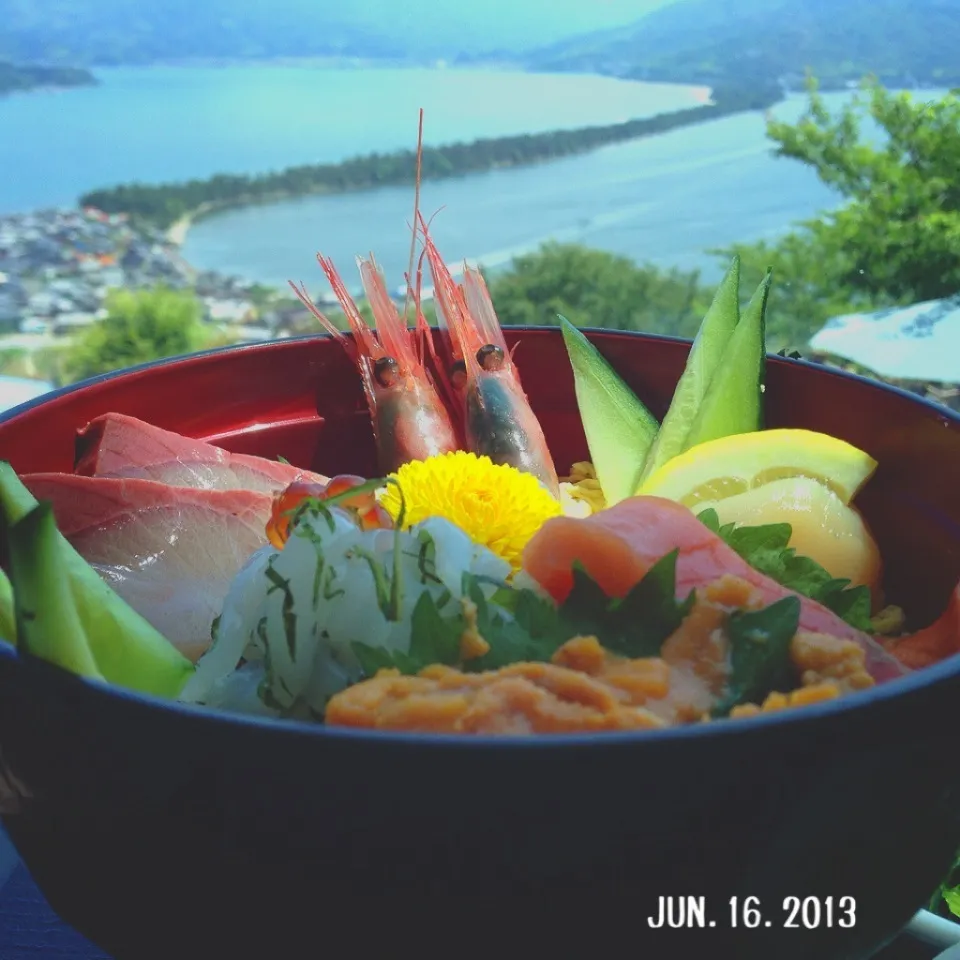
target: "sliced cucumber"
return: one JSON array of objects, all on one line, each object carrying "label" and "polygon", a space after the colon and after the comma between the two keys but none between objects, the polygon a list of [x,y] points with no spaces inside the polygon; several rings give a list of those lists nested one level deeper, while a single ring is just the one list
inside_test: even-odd
[{"label": "sliced cucumber", "polygon": [[80,676],[102,679],[87,639],[71,590],[51,506],[44,502],[35,507],[8,529],[11,573],[20,649]]},{"label": "sliced cucumber", "polygon": [[656,435],[659,426],[656,419],[580,330],[564,318],[560,317],[562,333],[573,370],[578,406],[593,465],[607,504],[611,506],[633,495],[645,460]]},{"label": "sliced cucumber", "polygon": [[12,587],[5,573],[0,568],[0,640],[6,641],[15,646],[17,634],[16,627],[16,619]]},{"label": "sliced cucumber", "polygon": [[684,371],[679,381],[669,408],[644,465],[637,488],[657,469],[684,450],[686,441],[714,375],[720,364],[725,350],[737,326],[739,319],[740,258],[736,255],[723,279],[705,316],[690,351]]},{"label": "sliced cucumber", "polygon": [[[57,530],[54,525],[54,538],[76,609],[86,634],[98,670],[107,681],[129,689],[164,697],[175,698],[195,668],[170,642],[115,593]],[[9,463],[0,461],[0,510],[11,527],[37,507],[37,501],[22,483]],[[57,644],[57,633],[48,638],[50,643]],[[16,599],[17,584],[14,580],[14,594]]]},{"label": "sliced cucumber", "polygon": [[707,389],[700,408],[684,444],[684,451],[701,443],[729,436],[762,430],[763,421],[763,391],[765,368],[765,314],[772,273],[768,271],[745,310],[721,358],[719,366]]}]

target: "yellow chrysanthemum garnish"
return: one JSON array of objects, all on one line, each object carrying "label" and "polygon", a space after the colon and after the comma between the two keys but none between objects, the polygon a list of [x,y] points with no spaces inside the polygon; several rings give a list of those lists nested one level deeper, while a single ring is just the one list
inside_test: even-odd
[{"label": "yellow chrysanthemum garnish", "polygon": [[388,485],[379,502],[396,521],[400,513],[402,495],[405,529],[430,517],[442,517],[457,525],[476,542],[483,545],[519,569],[523,549],[545,521],[561,514],[560,504],[533,476],[508,465],[495,465],[489,457],[458,451],[407,463],[391,476],[397,483]]}]

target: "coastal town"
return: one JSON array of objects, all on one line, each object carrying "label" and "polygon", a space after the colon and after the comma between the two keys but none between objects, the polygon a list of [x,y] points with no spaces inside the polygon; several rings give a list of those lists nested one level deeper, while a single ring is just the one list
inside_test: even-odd
[{"label": "coastal town", "polygon": [[[132,224],[126,214],[109,214],[92,207],[45,210],[0,216],[0,387],[0,411],[61,384],[49,374],[50,363],[35,362],[68,347],[79,333],[107,315],[106,304],[110,290],[164,287],[192,292],[201,308],[203,320],[217,344],[258,342],[318,331],[316,321],[292,295],[233,276],[193,268],[180,254],[181,237],[173,230]],[[960,390],[955,383],[930,382],[924,377],[908,381],[898,379],[889,372],[888,381],[956,409],[960,409]],[[807,358],[823,361],[820,352],[828,347],[831,326],[811,342]],[[326,309],[336,306],[330,292],[317,294],[317,302]],[[427,287],[422,291],[425,301],[433,296]],[[397,290],[393,295],[403,300],[403,291]]]},{"label": "coastal town", "polygon": [[160,230],[132,226],[125,215],[85,208],[48,210],[0,216],[0,352],[39,350],[67,342],[70,336],[105,316],[106,297],[111,289],[161,287],[193,291],[203,308],[203,319],[227,339],[236,342],[265,340],[298,331],[306,312],[293,301],[285,301],[270,291],[238,278],[196,270],[181,258],[177,244]]}]

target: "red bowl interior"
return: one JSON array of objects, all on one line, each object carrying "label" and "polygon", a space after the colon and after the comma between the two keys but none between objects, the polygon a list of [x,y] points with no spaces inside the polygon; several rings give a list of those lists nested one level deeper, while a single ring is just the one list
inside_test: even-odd
[{"label": "red bowl interior", "polygon": [[[370,422],[357,371],[343,349],[328,337],[309,337],[227,349],[151,365],[89,381],[9,412],[0,422],[0,454],[19,472],[73,470],[76,430],[104,412],[120,412],[191,437],[211,440],[230,450],[277,458],[328,474],[343,472],[375,476],[376,458]],[[888,601],[904,606],[914,624],[929,622],[943,607],[960,574],[960,417],[903,392],[813,364],[770,357],[767,372],[766,416],[769,427],[801,427],[833,434],[868,451],[881,465],[857,501],[879,541],[885,564],[885,587]],[[589,458],[577,409],[571,369],[558,328],[507,328],[506,342],[519,345],[515,356],[531,405],[541,422],[559,471],[563,474],[573,462]],[[689,350],[690,342],[622,332],[596,331],[590,338],[658,418],[664,414]]]}]

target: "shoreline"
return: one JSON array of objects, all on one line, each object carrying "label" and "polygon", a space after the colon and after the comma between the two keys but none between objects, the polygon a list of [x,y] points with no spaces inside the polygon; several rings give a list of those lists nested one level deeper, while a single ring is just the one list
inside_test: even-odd
[{"label": "shoreline", "polygon": [[[259,206],[279,204],[324,195],[366,192],[398,184],[386,182],[376,182],[340,189],[332,189],[328,186],[293,192],[281,190],[258,197],[238,197],[234,200],[206,201],[180,215],[163,230],[167,242],[179,249],[185,244],[191,228],[199,220],[238,210]],[[706,123],[739,112],[751,112],[757,109],[769,109],[770,104],[764,107],[745,107],[740,110],[718,110],[708,116],[696,116],[669,126],[662,130],[639,131],[633,136],[592,143],[583,148],[551,156],[494,162],[485,168],[467,170],[450,176],[465,176],[497,170],[519,168],[553,162],[571,155],[591,152],[617,142],[627,142],[669,132],[674,129]],[[666,86],[679,86],[690,91],[694,101],[690,106],[645,118],[638,118],[607,127],[571,128],[524,136],[535,138],[559,134],[577,134],[589,129],[597,131],[637,123],[649,123],[665,117],[680,117],[685,114],[719,107],[712,87],[677,84],[662,84]],[[469,145],[454,144],[429,150],[440,150]],[[178,185],[159,185],[150,189],[171,189]],[[652,85],[646,81],[627,81]],[[519,139],[506,137],[489,139]],[[343,164],[331,164],[335,167]]]},{"label": "shoreline", "polygon": [[190,229],[195,222],[203,217],[217,212],[216,205],[212,203],[205,203],[200,205],[195,209],[184,214],[172,223],[164,232],[165,238],[169,244],[179,249],[184,245]]},{"label": "shoreline", "polygon": [[181,248],[184,244],[193,222],[193,217],[188,214],[180,218],[171,225],[165,233],[165,237],[168,243],[176,247]]}]

